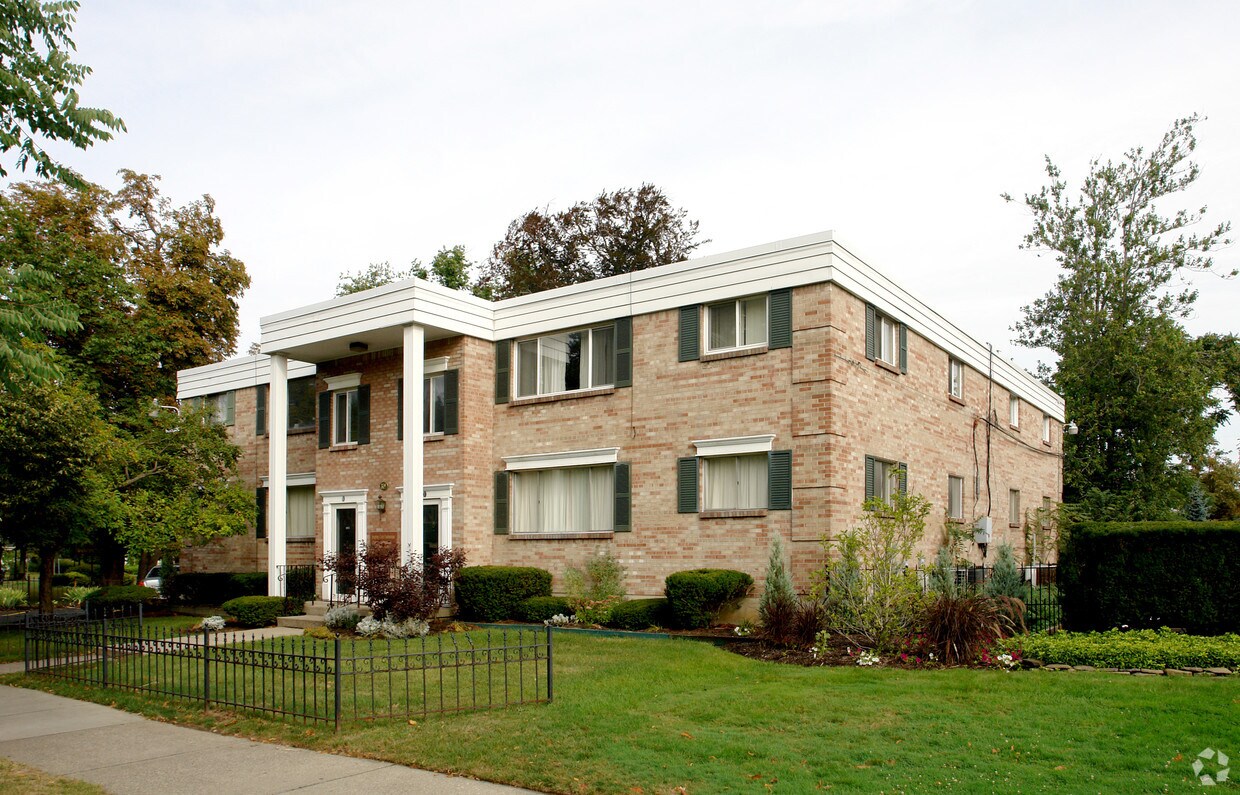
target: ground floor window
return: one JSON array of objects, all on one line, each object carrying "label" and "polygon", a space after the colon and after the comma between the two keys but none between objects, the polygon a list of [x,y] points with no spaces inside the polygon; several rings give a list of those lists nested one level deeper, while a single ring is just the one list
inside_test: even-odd
[{"label": "ground floor window", "polygon": [[746,455],[706,457],[701,460],[703,480],[703,510],[764,509],[768,507],[768,453]]},{"label": "ground floor window", "polygon": [[513,531],[517,533],[562,532],[598,532],[614,530],[615,486],[614,465],[512,472]]},{"label": "ground floor window", "polygon": [[315,534],[315,523],[314,508],[315,486],[292,486],[287,489],[287,539],[306,538],[313,538]]}]

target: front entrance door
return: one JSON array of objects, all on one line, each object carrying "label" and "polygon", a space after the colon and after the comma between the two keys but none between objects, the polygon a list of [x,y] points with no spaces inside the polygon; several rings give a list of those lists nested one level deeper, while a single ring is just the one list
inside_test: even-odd
[{"label": "front entrance door", "polygon": [[[338,555],[342,558],[348,557],[355,558],[357,553],[357,528],[356,524],[357,512],[355,507],[340,507],[335,509],[335,549]],[[342,574],[337,578],[336,588],[337,594],[352,595],[355,590],[355,576]]]}]

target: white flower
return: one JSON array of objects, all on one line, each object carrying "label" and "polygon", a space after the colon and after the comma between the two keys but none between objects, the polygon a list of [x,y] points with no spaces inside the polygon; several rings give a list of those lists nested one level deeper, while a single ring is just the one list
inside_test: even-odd
[{"label": "white flower", "polygon": [[877,664],[881,661],[879,655],[873,651],[861,651],[857,659],[857,665],[862,666],[872,666]]},{"label": "white flower", "polygon": [[557,614],[546,620],[543,623],[549,626],[567,626],[577,623],[577,619],[576,616],[570,616],[563,614]]},{"label": "white flower", "polygon": [[202,624],[203,629],[211,631],[218,631],[224,629],[225,625],[225,619],[221,616],[216,615],[207,617],[202,620]]},{"label": "white flower", "polygon": [[356,627],[357,634],[365,637],[369,637],[378,634],[382,628],[382,624],[377,620],[371,616],[367,616],[359,621]]}]

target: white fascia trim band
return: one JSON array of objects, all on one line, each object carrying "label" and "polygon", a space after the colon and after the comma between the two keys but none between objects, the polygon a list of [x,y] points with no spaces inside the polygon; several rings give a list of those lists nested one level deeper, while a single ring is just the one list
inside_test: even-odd
[{"label": "white fascia trim band", "polygon": [[[310,473],[303,473],[291,474],[286,477],[286,485],[289,487],[302,486],[314,486],[316,483],[316,474],[312,472]],[[263,487],[269,487],[269,476],[261,476],[260,480]]]},{"label": "white fascia trim band", "polygon": [[612,464],[617,463],[619,448],[601,448],[597,449],[503,457],[507,471],[513,471]]},{"label": "white fascia trim band", "polygon": [[448,369],[449,361],[449,357],[438,357],[431,359],[425,359],[423,367],[424,375],[434,374],[444,372]]},{"label": "white fascia trim band", "polygon": [[[436,500],[451,499],[453,495],[453,483],[439,484],[425,485],[423,488],[424,500]],[[399,500],[403,506],[403,486],[397,486],[396,489]]]},{"label": "white fascia trim band", "polygon": [[697,455],[702,457],[730,455],[753,454],[770,452],[773,446],[774,434],[756,436],[700,440],[691,443],[697,448]]},{"label": "white fascia trim band", "polygon": [[368,493],[368,489],[351,489],[347,490],[332,490],[319,492],[319,495],[325,504],[345,504],[354,503],[365,504]]},{"label": "white fascia trim band", "polygon": [[337,376],[324,377],[327,387],[327,391],[334,391],[343,389],[354,388],[360,386],[360,372],[356,372]]}]

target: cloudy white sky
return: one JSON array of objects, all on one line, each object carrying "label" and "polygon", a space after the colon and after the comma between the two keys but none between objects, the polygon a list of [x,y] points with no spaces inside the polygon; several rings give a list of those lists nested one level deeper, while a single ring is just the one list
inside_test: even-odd
[{"label": "cloudy white sky", "polygon": [[[231,251],[246,262],[254,283],[242,302],[242,351],[258,337],[260,316],[332,296],[340,272],[387,260],[397,267],[459,242],[481,261],[512,219],[535,206],[563,207],[606,190],[652,181],[700,222],[708,254],[831,228],[864,257],[978,338],[1031,368],[1039,355],[1010,345],[1019,308],[1052,286],[1054,262],[1016,248],[1030,218],[998,195],[1034,191],[1043,183],[1042,156],[1049,153],[1075,184],[1093,157],[1116,157],[1129,146],[1154,144],[1174,118],[1198,111],[1210,118],[1198,128],[1201,180],[1185,202],[1209,205],[1209,218],[1240,220],[1240,50],[1235,41],[1240,5],[1233,2],[904,2],[897,0],[762,3],[411,2],[197,2],[84,0],[75,33],[80,60],[94,68],[83,100],[121,114],[129,129],[116,140],[63,158],[91,179],[113,187],[120,167],[161,174],[166,195],[182,203],[206,192],[215,197]],[[1201,299],[1189,330],[1239,332],[1240,282],[1200,276]],[[1240,265],[1236,247],[1216,255],[1228,269]],[[1238,420],[1219,439],[1235,454]]]}]

